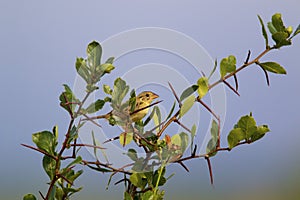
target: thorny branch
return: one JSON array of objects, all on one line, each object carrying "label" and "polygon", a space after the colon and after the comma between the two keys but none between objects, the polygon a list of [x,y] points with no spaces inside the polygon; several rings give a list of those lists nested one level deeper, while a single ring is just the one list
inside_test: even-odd
[{"label": "thorny branch", "polygon": [[[80,115],[82,115],[88,120],[100,127],[102,127],[92,120],[94,119],[81,112],[82,107],[92,92],[88,92],[79,105],[76,113],[72,113],[71,108],[73,104],[72,102],[68,102],[66,96],[64,96],[66,102],[65,106],[68,106],[68,111],[70,115],[70,120],[67,132],[66,133],[64,141],[58,154],[54,156],[42,150],[28,145],[22,144],[24,146],[39,152],[55,160],[56,161],[55,170],[57,172],[55,177],[51,180],[46,196],[40,193],[42,199],[48,199],[58,179],[61,178],[70,184],[73,183],[59,173],[60,165],[60,161],[69,158],[75,158],[75,147],[84,146],[99,149],[105,149],[102,147],[86,144],[77,144],[77,140],[75,139],[72,144],[68,144],[70,138],[70,134],[76,118]],[[220,117],[206,104],[202,100],[199,96],[195,99],[218,121],[218,141],[215,149],[208,153],[204,154],[197,154],[197,144],[190,156],[184,157],[180,157],[176,160],[172,160],[171,162],[180,164],[188,173],[189,171],[184,162],[188,160],[200,158],[205,158],[207,162],[210,174],[211,184],[213,184],[213,176],[210,156],[215,153],[221,151],[231,151],[230,147],[220,148],[220,136],[221,124]],[[250,61],[251,51],[249,50],[246,60],[239,68],[213,83],[209,85],[208,91],[210,90],[220,83],[223,83],[231,89],[235,93],[239,96],[238,89],[238,82],[236,74],[247,67],[253,64],[258,64],[260,59],[271,50],[275,49],[275,47],[268,47],[255,58]],[[115,168],[110,164],[102,164],[99,160],[93,161],[88,161],[82,160],[82,164],[94,169],[104,172],[111,172],[113,175],[117,173],[124,173],[125,178],[116,183],[124,182],[128,182],[128,189],[131,184],[125,175],[131,175],[130,170],[125,170],[125,168],[135,165],[131,163],[120,168]],[[168,83],[179,105],[179,110],[168,120],[160,124],[161,128],[156,134],[157,138],[161,137],[171,123],[175,122],[189,132],[192,132],[185,125],[179,122],[178,118],[182,104],[172,85]],[[74,147],[72,156],[67,157],[63,157],[63,152],[70,146]],[[154,145],[136,131],[135,134],[139,140],[143,140],[147,145]],[[226,80],[234,76],[235,88],[230,85]],[[148,156],[145,164],[148,162],[152,153],[146,147],[144,149]],[[269,81],[268,72],[260,66],[264,72],[266,77],[267,83],[269,86]],[[251,141],[244,141],[246,142],[241,142],[236,145],[237,146],[251,143]],[[160,101],[148,106],[149,107],[162,102]],[[133,112],[139,112],[139,110]],[[113,139],[119,139],[117,137]],[[139,146],[145,146],[140,144]]]}]

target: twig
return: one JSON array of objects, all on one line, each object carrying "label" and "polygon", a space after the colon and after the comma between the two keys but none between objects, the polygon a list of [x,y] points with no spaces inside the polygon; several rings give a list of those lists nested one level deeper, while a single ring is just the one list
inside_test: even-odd
[{"label": "twig", "polygon": [[56,175],[60,178],[61,178],[71,185],[73,185],[73,182],[72,182],[66,178],[66,177],[61,174]]},{"label": "twig", "polygon": [[173,87],[170,82],[168,82],[169,86],[172,91],[172,92],[176,99],[179,104],[179,108],[180,107],[182,106],[182,102],[180,100]]},{"label": "twig", "polygon": [[98,146],[87,144],[70,144],[70,146],[77,147],[90,147],[100,149],[106,149],[106,148]]},{"label": "twig", "polygon": [[136,113],[141,111],[142,110],[146,109],[155,105],[162,102],[164,100],[160,100],[160,101],[155,102],[147,106],[141,108],[133,111],[133,112],[130,113],[130,115],[132,115]]},{"label": "twig", "polygon": [[[89,115],[83,114],[84,118],[85,117],[87,118],[82,120],[86,121],[84,120],[89,120],[91,122],[95,125],[101,128],[102,128],[102,126],[93,120],[96,119],[100,119],[98,117],[100,116],[92,117],[87,116]],[[102,115],[104,116],[108,115],[106,114],[107,115]]]},{"label": "twig", "polygon": [[267,85],[270,86],[269,76],[267,71],[260,65],[257,63],[257,64],[263,71],[265,75],[266,79]]},{"label": "twig", "polygon": [[218,122],[218,139],[217,148],[220,147],[220,135],[221,121],[219,116],[217,115],[216,114],[213,110],[198,97],[197,96],[196,101],[197,101],[202,105],[216,118]]},{"label": "twig", "polygon": [[57,157],[54,156],[43,150],[33,147],[29,145],[24,144],[20,144],[23,146],[31,149],[39,152],[55,160],[57,160]]},{"label": "twig", "polygon": [[174,122],[175,122],[183,128],[190,133],[191,133],[191,130],[188,128],[177,119],[175,119]]},{"label": "twig", "polygon": [[179,115],[180,111],[180,110],[175,113],[177,114],[172,115],[174,116],[170,118],[166,123],[167,124],[164,124],[160,130],[157,134],[157,135],[159,138],[162,134],[170,124],[176,120],[178,115]]},{"label": "twig", "polygon": [[210,176],[210,181],[212,186],[214,183],[213,176],[211,162],[210,161],[210,157],[209,156],[205,156],[205,158],[207,162]]}]

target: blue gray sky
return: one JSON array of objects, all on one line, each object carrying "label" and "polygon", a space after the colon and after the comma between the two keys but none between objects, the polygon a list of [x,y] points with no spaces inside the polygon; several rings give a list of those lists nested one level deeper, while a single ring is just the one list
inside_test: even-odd
[{"label": "blue gray sky", "polygon": [[[37,153],[19,146],[23,143],[31,144],[31,133],[51,128],[57,124],[62,135],[66,129],[65,125],[68,121],[68,116],[59,106],[58,97],[62,90],[62,84],[66,83],[72,86],[75,82],[76,74],[74,65],[76,57],[84,57],[86,46],[92,39],[101,42],[114,35],[127,30],[146,27],[158,27],[170,29],[186,34],[204,47],[211,57],[220,59],[231,54],[236,55],[239,64],[243,62],[249,49],[255,56],[264,49],[264,42],[257,17],[257,13],[267,22],[275,12],[281,12],[285,23],[296,28],[300,22],[299,1],[260,0],[244,1],[231,0],[225,1],[159,1],[139,1],[135,0],[119,1],[98,1],[94,0],[84,1],[18,1],[0,1],[0,55],[1,61],[0,84],[1,91],[0,106],[2,111],[0,132],[2,137],[0,148],[2,153],[1,157],[0,184],[1,199],[20,199],[24,193],[32,192],[38,194],[38,190],[45,191],[47,178],[42,169],[41,160],[42,156]],[[191,172],[187,173],[181,168],[175,165],[170,167],[170,173],[177,173],[166,185],[166,199],[180,199],[188,197],[192,199],[278,199],[295,199],[299,194],[300,177],[299,172],[300,168],[299,149],[300,133],[298,124],[300,117],[299,93],[300,73],[299,63],[300,39],[296,37],[293,46],[281,49],[266,56],[265,61],[273,60],[278,62],[286,68],[288,73],[285,77],[270,75],[271,87],[266,86],[263,73],[255,67],[247,69],[239,74],[241,98],[227,90],[226,119],[223,130],[225,136],[239,117],[252,111],[259,124],[268,124],[272,132],[262,140],[251,145],[238,148],[229,153],[221,153],[212,160],[215,179],[215,189],[210,188],[206,163],[203,159],[187,162]],[[111,186],[109,190],[104,190],[108,176],[87,171],[78,182],[78,186],[83,185],[85,189],[73,199],[120,199],[121,194],[113,190],[123,191],[121,186]],[[147,51],[126,56],[116,62],[117,65],[158,62],[162,59],[164,64],[175,64],[176,58],[158,52]]]}]

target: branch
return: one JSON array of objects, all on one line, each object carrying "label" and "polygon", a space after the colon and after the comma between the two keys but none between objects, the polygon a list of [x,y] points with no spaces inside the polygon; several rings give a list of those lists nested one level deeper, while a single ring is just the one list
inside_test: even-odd
[{"label": "branch", "polygon": [[31,149],[39,152],[55,160],[59,159],[58,158],[52,155],[47,152],[37,148],[24,144],[20,144],[23,146]]},{"label": "branch", "polygon": [[170,124],[176,120],[177,120],[177,116],[179,115],[180,111],[180,110],[176,112],[173,116],[174,117],[172,117],[166,122],[167,123],[163,125],[161,130],[157,133],[157,135],[159,138],[162,134]]},{"label": "branch", "polygon": [[[231,77],[238,73],[238,72],[242,70],[250,65],[254,64],[259,61],[259,59],[269,52],[270,51],[276,48],[274,47],[270,48],[268,48],[266,49],[256,57],[256,58],[251,61],[249,61],[251,52],[249,51],[247,58],[245,63],[233,72],[220,79],[209,86],[209,90],[216,86],[217,85],[225,80],[226,80]],[[248,58],[249,56],[249,60]]]}]

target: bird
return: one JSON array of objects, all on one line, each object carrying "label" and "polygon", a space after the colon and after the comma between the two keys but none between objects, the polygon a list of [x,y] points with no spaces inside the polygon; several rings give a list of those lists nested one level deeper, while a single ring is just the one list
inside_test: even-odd
[{"label": "bird", "polygon": [[94,117],[89,118],[89,120],[98,119],[104,118],[108,120],[115,116],[120,117],[120,116],[124,116],[124,112],[127,117],[129,114],[129,118],[131,122],[137,122],[141,120],[146,116],[149,111],[149,107],[150,107],[152,102],[160,96],[154,93],[155,92],[147,91],[143,91],[136,96],[135,102],[135,106],[133,111],[131,113],[131,107],[129,104],[123,111],[123,113],[118,112],[114,110],[113,110],[108,113],[104,115],[101,115]]}]

